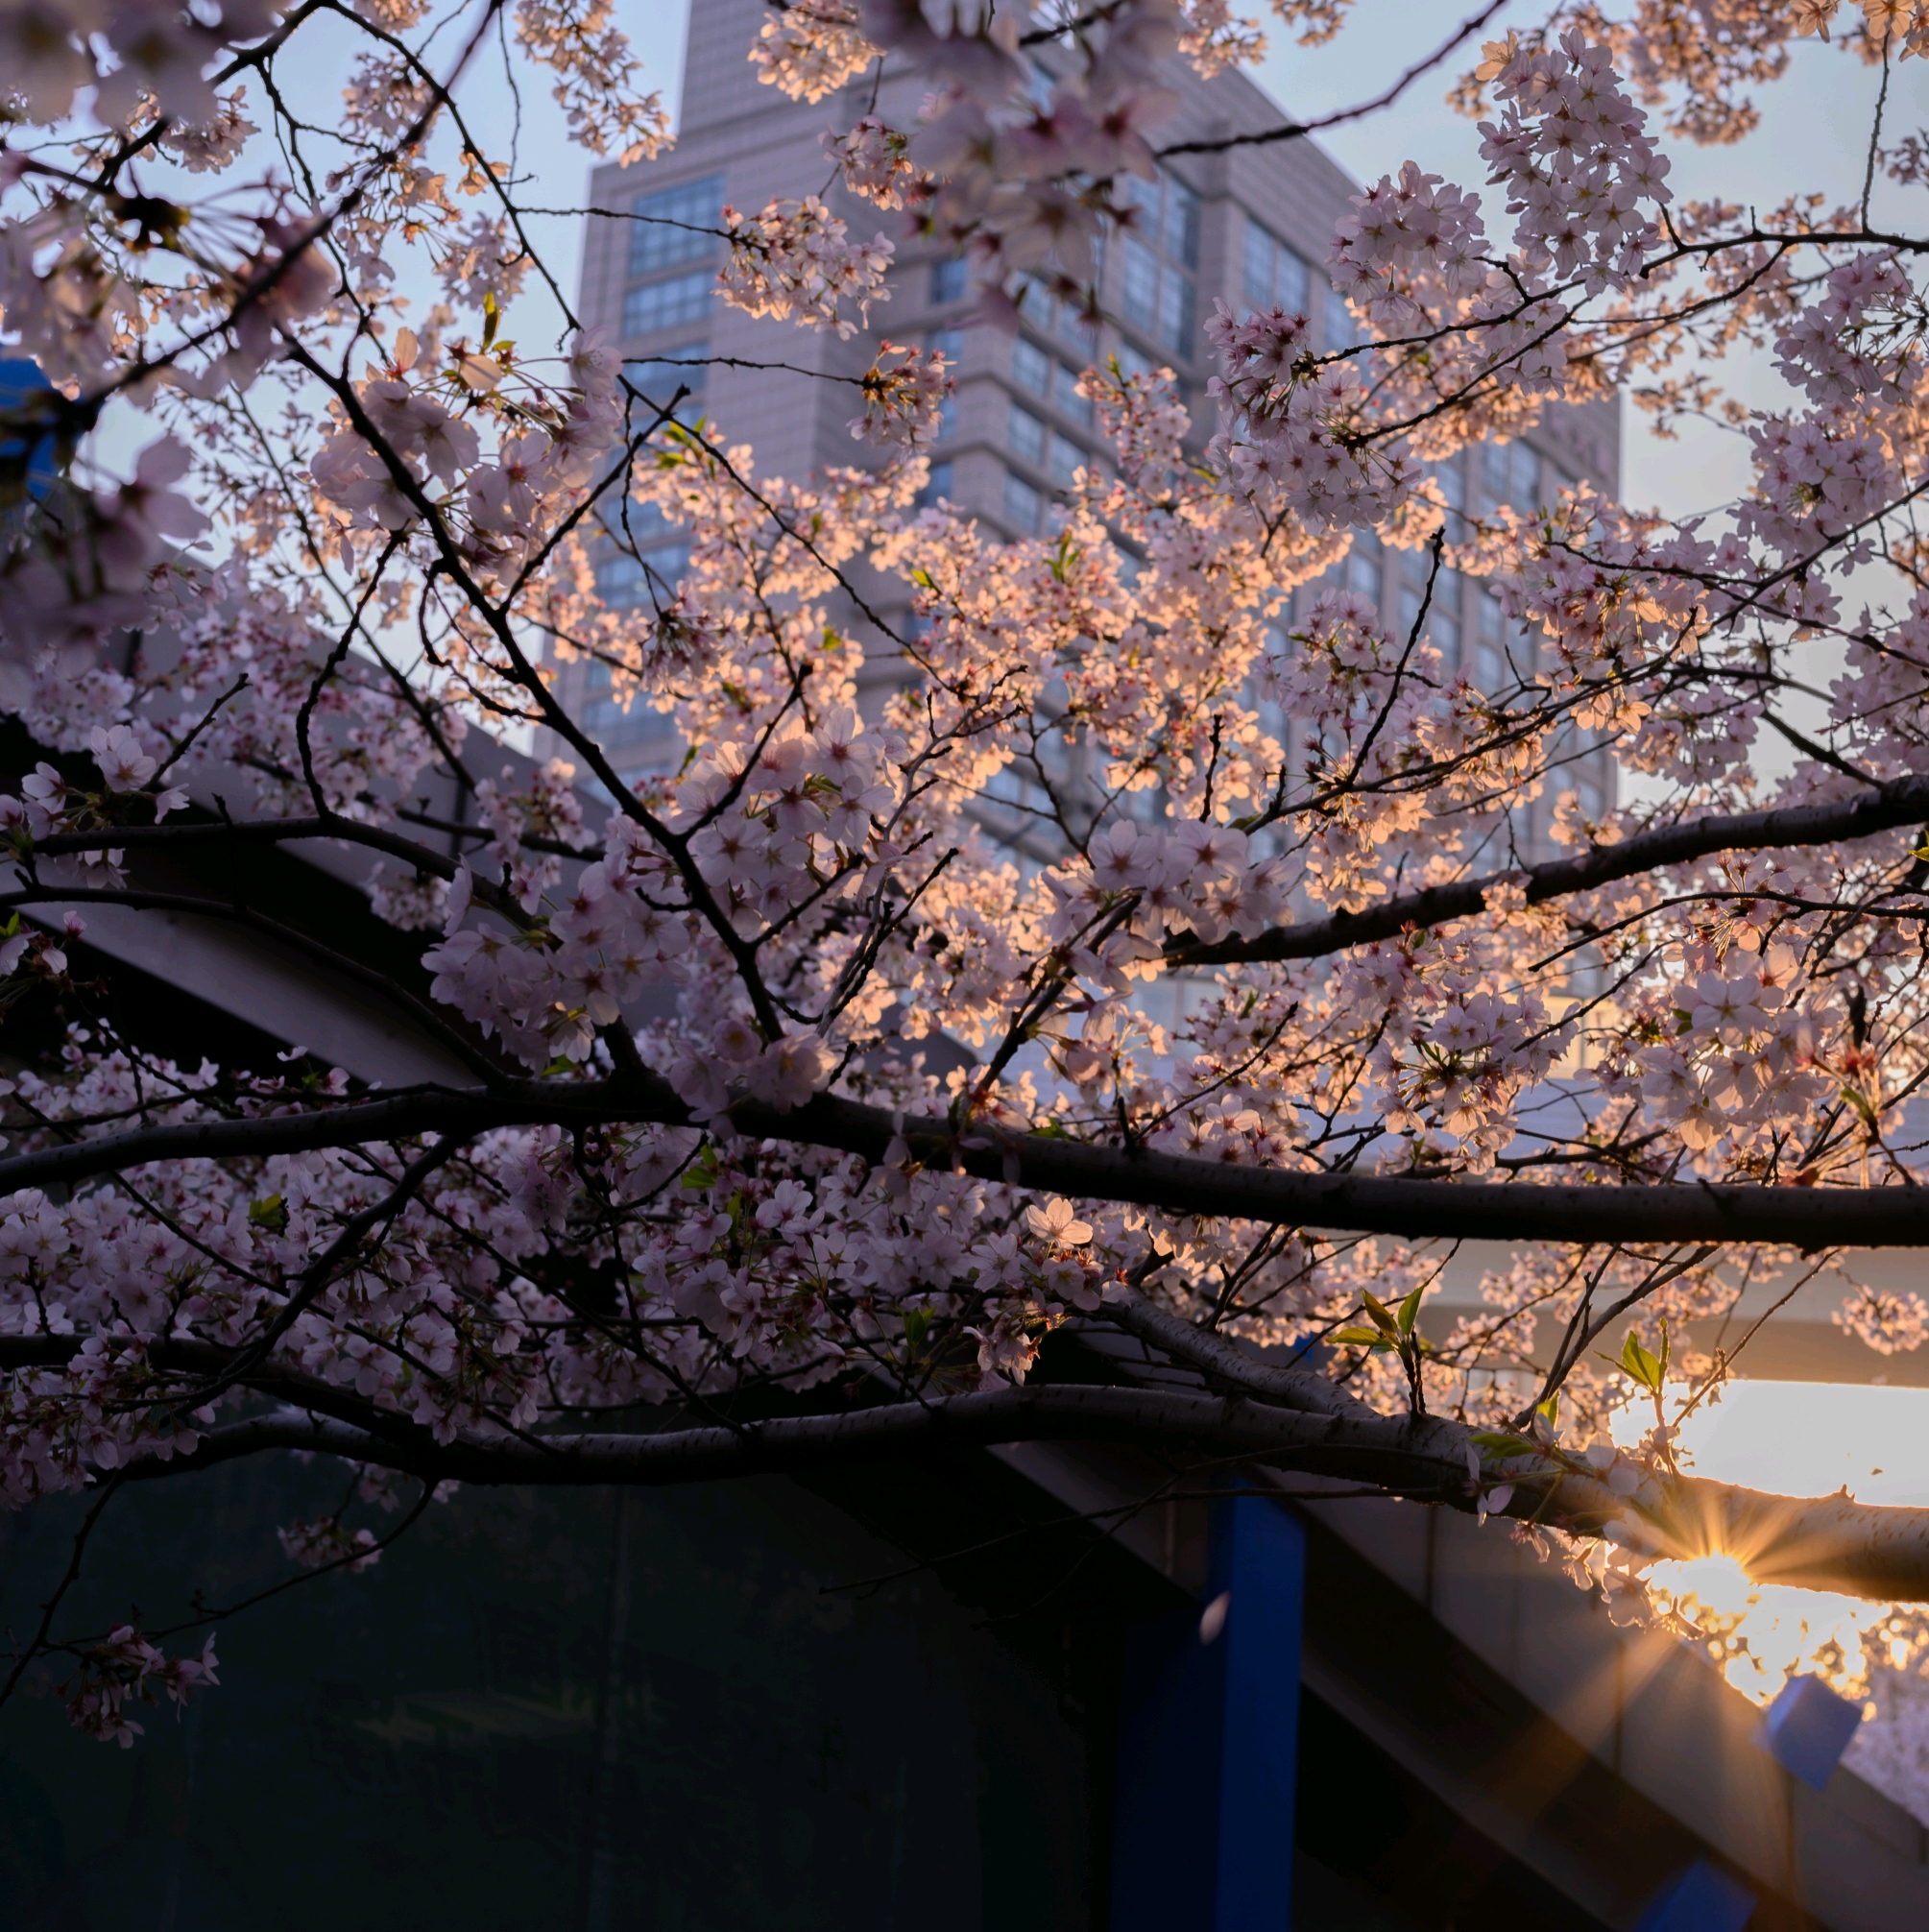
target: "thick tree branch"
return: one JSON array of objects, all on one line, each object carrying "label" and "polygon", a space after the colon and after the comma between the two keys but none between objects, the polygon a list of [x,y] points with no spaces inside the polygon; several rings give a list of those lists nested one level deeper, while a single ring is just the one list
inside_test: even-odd
[{"label": "thick tree branch", "polygon": [[[1232,1455],[1304,1474],[1368,1484],[1392,1495],[1474,1510],[1478,1493],[1467,1464],[1471,1433],[1449,1420],[1373,1413],[1312,1414],[1247,1399],[1104,1387],[1035,1385],[847,1412],[713,1427],[672,1427],[652,1435],[562,1434],[532,1443],[463,1436],[449,1445],[389,1440],[338,1421],[286,1412],[212,1429],[193,1456],[130,1464],[129,1481],[181,1474],[263,1451],[305,1448],[387,1467],[431,1483],[654,1485],[801,1470],[1018,1441],[1076,1440],[1121,1442],[1221,1459]],[[1504,1473],[1515,1489],[1505,1514],[1588,1534],[1637,1513],[1663,1554],[1690,1558],[1721,1551],[1735,1556],[1756,1581],[1801,1584],[1893,1601],[1929,1601],[1929,1510],[1865,1507],[1845,1496],[1796,1500],[1693,1479],[1649,1479],[1631,1499],[1555,1457],[1516,1457]]]},{"label": "thick tree branch", "polygon": [[1168,963],[1190,966],[1319,957],[1417,928],[1478,915],[1485,906],[1485,894],[1504,881],[1523,886],[1528,904],[1540,903],[1724,852],[1807,847],[1861,838],[1929,819],[1929,779],[1915,777],[1832,804],[1708,816],[1635,835],[1615,845],[1596,847],[1579,857],[1402,895],[1355,912],[1341,910],[1325,919],[1280,927],[1248,941],[1235,936],[1210,944],[1177,934],[1168,945]]},{"label": "thick tree branch", "polygon": [[[996,1135],[979,1128],[958,1137],[942,1121],[904,1121],[902,1131],[915,1160],[1045,1193],[1145,1205],[1171,1213],[1421,1238],[1657,1244],[1682,1242],[1789,1243],[1801,1247],[1929,1247],[1929,1189],[1914,1187],[1838,1188],[1706,1182],[1604,1185],[1415,1179],[1346,1172],[1292,1171],[1027,1134]],[[690,1124],[688,1111],[663,1081],[507,1081],[500,1092],[433,1088],[301,1114],[143,1128],[0,1159],[0,1193],[64,1184],[166,1158],[251,1156],[387,1141],[426,1132],[470,1136],[498,1126],[540,1123]],[[729,1114],[738,1135],[832,1148],[881,1163],[900,1130],[891,1112],[822,1094],[789,1113],[739,1099]]]}]

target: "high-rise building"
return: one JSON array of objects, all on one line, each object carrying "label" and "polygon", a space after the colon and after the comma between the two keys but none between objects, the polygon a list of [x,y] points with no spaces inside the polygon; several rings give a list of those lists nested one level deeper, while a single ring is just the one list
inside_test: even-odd
[{"label": "high-rise building", "polygon": [[[677,146],[655,162],[596,170],[584,259],[580,313],[618,336],[634,380],[655,401],[688,391],[680,414],[708,416],[731,441],[751,444],[760,471],[793,476],[863,458],[849,433],[852,390],[818,375],[860,374],[880,338],[941,349],[956,367],[957,388],[932,458],[930,490],[1011,539],[1039,534],[1078,465],[1099,460],[1091,405],[1075,392],[1079,370],[1109,355],[1129,369],[1169,366],[1202,440],[1214,425],[1204,388],[1212,371],[1203,326],[1217,298],[1238,310],[1278,305],[1309,314],[1316,349],[1355,341],[1355,320],[1319,267],[1359,186],[1315,143],[1300,137],[1172,155],[1140,192],[1142,220],[1103,249],[1097,279],[1102,324],[1035,288],[1024,298],[1016,332],[977,319],[971,263],[901,240],[888,301],[873,308],[870,333],[848,341],[753,317],[721,302],[713,286],[724,245],[712,232],[724,205],[754,212],[774,197],[818,192],[857,234],[897,229],[897,219],[845,193],[819,136],[872,111],[896,127],[914,127],[925,79],[904,69],[861,79],[817,105],[792,101],[761,81],[747,56],[769,11],[762,0],[706,0],[690,13]],[[1618,407],[1612,400],[1553,410],[1526,439],[1471,449],[1439,471],[1448,500],[1473,508],[1505,502],[1530,509],[1582,477],[1614,494],[1619,471]],[[1435,642],[1483,689],[1511,686],[1531,646],[1508,631],[1494,599],[1449,571],[1435,585],[1428,626]],[[1164,79],[1182,104],[1156,137],[1163,148],[1261,133],[1281,124],[1282,110],[1242,73],[1204,78],[1176,57]],[[564,671],[563,696],[584,705],[621,770],[648,770],[676,754],[665,720],[639,705],[626,716],[589,688],[592,666]],[[1377,599],[1389,625],[1411,625],[1426,581],[1426,553],[1386,551],[1363,534],[1341,568],[1347,585]],[[1573,787],[1590,818],[1614,802],[1608,753],[1576,743],[1556,785],[1517,818],[1513,835],[1523,854],[1543,852],[1554,792]],[[643,562],[613,557],[599,578],[609,601],[641,596],[643,568],[673,585],[685,552],[683,536],[667,524]],[[1037,49],[1041,85],[1049,85],[1055,49]]]}]

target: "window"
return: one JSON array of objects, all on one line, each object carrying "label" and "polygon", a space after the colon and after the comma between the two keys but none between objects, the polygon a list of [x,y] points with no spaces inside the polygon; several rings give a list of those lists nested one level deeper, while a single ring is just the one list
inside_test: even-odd
[{"label": "window", "polygon": [[608,694],[613,681],[610,665],[597,662],[588,666],[587,698],[581,719],[584,729],[599,741],[605,752],[631,763],[644,747],[652,747],[660,761],[672,762],[677,740],[674,723],[637,692],[626,706]]},{"label": "window", "polygon": [[1359,325],[1344,298],[1338,289],[1328,285],[1324,304],[1324,348],[1329,350],[1341,350],[1353,347],[1362,340]]},{"label": "window", "polygon": [[707,318],[711,308],[713,276],[707,267],[632,288],[624,299],[623,332],[627,339]]},{"label": "window", "polygon": [[1039,330],[1063,342],[1083,364],[1096,357],[1097,342],[1097,329],[1089,317],[1076,305],[1054,297],[1048,289],[1036,281],[1027,281],[1015,297],[1021,313]]},{"label": "window", "polygon": [[634,222],[630,229],[629,274],[633,278],[654,274],[680,263],[708,256],[716,250],[724,185],[722,175],[712,175],[639,196],[633,204]]},{"label": "window", "polygon": [[1115,352],[1121,370],[1127,375],[1151,374],[1157,365],[1141,351],[1128,343],[1121,343]]},{"label": "window", "polygon": [[1061,411],[1074,420],[1089,426],[1095,420],[1095,406],[1091,398],[1078,392],[1079,374],[1061,364],[1056,367],[1053,378],[1052,399]]},{"label": "window", "polygon": [[1197,266],[1199,238],[1199,201],[1195,192],[1162,168],[1155,181],[1147,183],[1128,175],[1121,178],[1125,199],[1140,211],[1132,230],[1168,259],[1190,268]]},{"label": "window", "polygon": [[1152,331],[1158,309],[1159,261],[1153,251],[1135,238],[1127,238],[1123,248],[1123,275],[1122,300],[1126,316],[1147,331]]},{"label": "window", "polygon": [[1126,193],[1138,213],[1124,240],[1121,308],[1127,321],[1170,350],[1189,358],[1194,353],[1194,290],[1188,270],[1196,266],[1198,255],[1199,207],[1197,196],[1182,182],[1162,171],[1155,181],[1144,184],[1126,177]]},{"label": "window", "polygon": [[1073,472],[1087,461],[1086,452],[1075,444],[1054,431],[1050,437],[1048,468],[1052,480],[1062,487],[1070,487],[1073,480]]},{"label": "window", "polygon": [[1165,263],[1136,238],[1128,237],[1124,243],[1121,306],[1125,319],[1170,350],[1189,357],[1193,351],[1194,287],[1191,278]]},{"label": "window", "polygon": [[629,512],[627,536],[636,547],[634,556],[625,550],[605,557],[595,568],[598,595],[611,609],[625,609],[669,599],[688,568],[690,546],[688,536],[654,504],[634,504]]},{"label": "window", "polygon": [[933,505],[941,498],[950,498],[953,485],[952,464],[947,460],[930,464],[927,482],[916,497],[916,507],[920,509]]},{"label": "window", "polygon": [[1020,338],[1013,344],[1012,370],[1014,378],[1019,385],[1042,397],[1049,395],[1054,365],[1053,360],[1043,350],[1025,339]]},{"label": "window", "polygon": [[1540,462],[1536,451],[1524,443],[1516,442],[1510,447],[1510,501],[1525,512],[1539,507],[1542,501],[1539,480]]},{"label": "window", "polygon": [[1475,660],[1472,669],[1473,682],[1480,689],[1490,694],[1502,688],[1510,679],[1504,646],[1505,619],[1498,597],[1485,588],[1475,600]]},{"label": "window", "polygon": [[702,396],[707,386],[709,343],[701,341],[665,350],[660,356],[625,359],[624,367],[630,378],[646,398],[666,407],[681,386],[694,396]]},{"label": "window", "polygon": [[928,353],[941,353],[953,371],[962,364],[964,337],[962,329],[953,326],[928,331],[926,344]]},{"label": "window", "polygon": [[1480,467],[1482,493],[1485,505],[1490,507],[1507,501],[1509,488],[1509,452],[1507,445],[1488,443],[1482,447]]},{"label": "window", "polygon": [[[1440,651],[1446,668],[1450,671],[1458,665],[1460,654],[1460,613],[1462,606],[1462,580],[1459,573],[1443,568],[1435,578],[1424,634]],[[1406,613],[1403,619],[1410,632],[1413,614]]]},{"label": "window", "polygon": [[1008,408],[1007,442],[1014,453],[1035,467],[1044,468],[1046,453],[1046,425],[1040,418],[1014,402]]},{"label": "window", "polygon": [[1577,777],[1576,786],[1580,812],[1588,820],[1598,822],[1602,816],[1605,807],[1605,789],[1600,773],[1592,764],[1581,767]]},{"label": "window", "polygon": [[934,303],[949,303],[962,300],[967,292],[967,264],[961,257],[933,262],[931,269],[929,300]]},{"label": "window", "polygon": [[1310,282],[1307,265],[1297,254],[1248,215],[1244,227],[1243,294],[1247,304],[1256,309],[1279,308],[1291,313],[1306,313]]},{"label": "window", "polygon": [[1383,574],[1379,558],[1371,552],[1361,548],[1357,543],[1346,558],[1344,568],[1344,587],[1378,605],[1382,596]]},{"label": "window", "polygon": [[1039,491],[1014,472],[1007,471],[1003,481],[1002,503],[1004,519],[1022,535],[1032,535],[1037,529],[1042,513],[1043,499]]}]

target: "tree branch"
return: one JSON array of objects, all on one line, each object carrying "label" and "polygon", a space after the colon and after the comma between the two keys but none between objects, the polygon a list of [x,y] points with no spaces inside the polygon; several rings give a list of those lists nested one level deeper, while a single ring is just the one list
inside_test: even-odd
[{"label": "tree branch", "polygon": [[[1032,1134],[996,1135],[980,1128],[957,1137],[942,1120],[919,1119],[901,1123],[913,1160],[1039,1192],[1151,1206],[1169,1213],[1422,1238],[1586,1243],[1775,1242],[1801,1246],[1929,1247],[1929,1188],[1898,1186],[1863,1188],[1700,1182],[1628,1185],[1431,1179],[1268,1169]],[[161,1159],[252,1157],[384,1141],[428,1132],[470,1135],[512,1124],[694,1123],[666,1082],[649,1079],[506,1081],[500,1091],[434,1088],[299,1114],[144,1128],[0,1159],[0,1193],[78,1181]],[[900,1131],[891,1111],[821,1094],[788,1113],[747,1099],[734,1101],[728,1118],[738,1135],[835,1149],[879,1164]]]},{"label": "tree branch", "polygon": [[1485,894],[1504,881],[1524,885],[1528,904],[1536,904],[1723,852],[1806,847],[1865,837],[1929,819],[1929,778],[1915,777],[1836,803],[1701,817],[1596,848],[1581,856],[1398,896],[1356,912],[1341,910],[1324,919],[1284,926],[1248,940],[1234,936],[1210,944],[1177,934],[1168,943],[1168,964],[1189,966],[1321,957],[1358,944],[1396,936],[1410,926],[1423,928],[1477,915],[1485,908]]},{"label": "tree branch", "polygon": [[[1466,1463],[1472,1434],[1452,1420],[1373,1413],[1310,1414],[1253,1400],[1106,1387],[1034,1385],[817,1415],[633,1435],[554,1435],[533,1445],[464,1435],[444,1448],[429,1440],[403,1445],[335,1421],[283,1412],[209,1431],[193,1456],[129,1464],[128,1480],[158,1479],[268,1450],[307,1449],[388,1467],[431,1483],[655,1485],[814,1468],[1019,1441],[1075,1440],[1125,1442],[1220,1458],[1232,1455],[1302,1473],[1370,1484],[1387,1494],[1475,1510],[1477,1488]],[[1796,1500],[1693,1479],[1649,1479],[1628,1498],[1555,1456],[1520,1456],[1483,1479],[1515,1485],[1506,1514],[1586,1535],[1636,1513],[1671,1557],[1732,1553],[1756,1581],[1799,1584],[1893,1601],[1929,1601],[1929,1510],[1863,1506],[1845,1496]]]}]

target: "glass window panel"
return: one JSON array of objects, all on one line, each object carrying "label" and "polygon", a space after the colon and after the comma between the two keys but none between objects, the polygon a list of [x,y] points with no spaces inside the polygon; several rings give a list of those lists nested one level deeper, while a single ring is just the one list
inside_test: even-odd
[{"label": "glass window panel", "polygon": [[1002,497],[1005,519],[1022,534],[1030,535],[1037,531],[1043,501],[1040,492],[1016,473],[1007,471],[1004,476]]},{"label": "glass window panel", "polygon": [[1539,456],[1529,445],[1517,442],[1510,447],[1510,478],[1511,501],[1521,510],[1531,510],[1539,506],[1542,500],[1539,483]]},{"label": "glass window panel", "polygon": [[1052,377],[1053,362],[1045,352],[1027,340],[1021,338],[1013,344],[1012,368],[1015,380],[1023,387],[1041,396],[1049,394]]},{"label": "glass window panel", "polygon": [[712,306],[713,276],[706,267],[630,289],[625,298],[623,316],[624,336],[634,337],[706,318]]},{"label": "glass window panel", "polygon": [[928,332],[926,347],[928,352],[943,354],[949,363],[954,367],[961,363],[963,349],[963,331],[956,327],[945,327]]},{"label": "glass window panel", "polygon": [[1058,408],[1073,419],[1089,425],[1095,419],[1095,406],[1091,398],[1077,392],[1079,374],[1061,364],[1056,366],[1054,376],[1053,400]]},{"label": "glass window panel", "polygon": [[967,289],[967,265],[962,258],[935,261],[931,267],[929,299],[934,303],[947,303],[963,299]]},{"label": "glass window panel", "polygon": [[1175,177],[1164,176],[1165,205],[1161,245],[1168,256],[1192,268],[1197,265],[1199,230],[1199,203],[1197,195]]},{"label": "glass window panel", "polygon": [[1096,358],[1097,341],[1097,327],[1080,310],[1068,303],[1060,303],[1057,331],[1060,337],[1084,363]]},{"label": "glass window panel", "polygon": [[1156,367],[1152,360],[1128,343],[1121,342],[1115,351],[1121,371],[1127,375],[1148,374]]},{"label": "glass window panel", "polygon": [[661,405],[667,405],[681,386],[694,396],[702,396],[707,386],[709,343],[698,342],[664,350],[661,356],[626,359],[624,366],[630,377],[645,398]]},{"label": "glass window panel", "polygon": [[1489,503],[1497,504],[1507,501],[1509,485],[1509,463],[1507,447],[1499,444],[1488,443],[1483,446],[1481,453],[1481,474],[1484,494]]},{"label": "glass window panel", "polygon": [[1379,559],[1371,553],[1356,548],[1346,558],[1344,577],[1346,589],[1366,597],[1378,606],[1382,593],[1382,568]]},{"label": "glass window panel", "polygon": [[1441,654],[1445,669],[1452,671],[1459,664],[1460,648],[1460,626],[1458,617],[1447,611],[1436,607],[1430,615],[1427,634]]},{"label": "glass window panel", "polygon": [[1192,280],[1168,268],[1163,273],[1159,301],[1159,337],[1166,345],[1181,355],[1190,357],[1192,350],[1194,302]]},{"label": "glass window panel", "polygon": [[1444,460],[1433,466],[1433,472],[1440,486],[1443,496],[1452,509],[1460,510],[1465,506],[1465,474],[1459,458]]},{"label": "glass window panel", "polygon": [[953,470],[951,461],[931,463],[925,487],[918,494],[915,506],[922,508],[935,504],[940,497],[948,498],[952,495],[953,484]]},{"label": "glass window panel", "polygon": [[1273,304],[1274,262],[1279,246],[1272,236],[1249,217],[1244,225],[1243,291],[1247,304],[1256,309],[1266,309]]},{"label": "glass window panel", "polygon": [[1145,244],[1134,237],[1128,237],[1124,243],[1122,306],[1128,320],[1146,332],[1156,332],[1158,319],[1159,276],[1156,257]]},{"label": "glass window panel", "polygon": [[1068,488],[1073,482],[1073,471],[1086,461],[1085,451],[1068,439],[1054,432],[1050,439],[1049,471],[1054,482]]},{"label": "glass window panel", "polygon": [[651,274],[681,262],[708,256],[718,248],[720,237],[714,231],[720,220],[724,186],[722,175],[712,175],[639,196],[632,205],[637,220],[630,226],[629,271],[632,278]]},{"label": "glass window panel", "polygon": [[1357,323],[1341,293],[1329,285],[1325,297],[1325,347],[1329,350],[1346,349],[1355,345],[1360,339]]},{"label": "glass window panel", "polygon": [[1305,314],[1308,307],[1310,280],[1307,265],[1295,253],[1282,244],[1278,249],[1274,271],[1274,304],[1291,313]]},{"label": "glass window panel", "polygon": [[1483,642],[1498,646],[1505,633],[1505,619],[1499,598],[1484,588],[1475,601],[1474,621],[1477,633]]},{"label": "glass window panel", "polygon": [[1046,425],[1037,416],[1014,402],[1009,409],[1007,439],[1009,446],[1015,453],[1027,462],[1039,467],[1044,466],[1046,447]]},{"label": "glass window panel", "polygon": [[678,533],[658,543],[639,544],[636,556],[621,552],[598,565],[595,575],[598,592],[604,603],[617,610],[673,596],[676,586],[687,572],[690,548],[688,539]]}]

